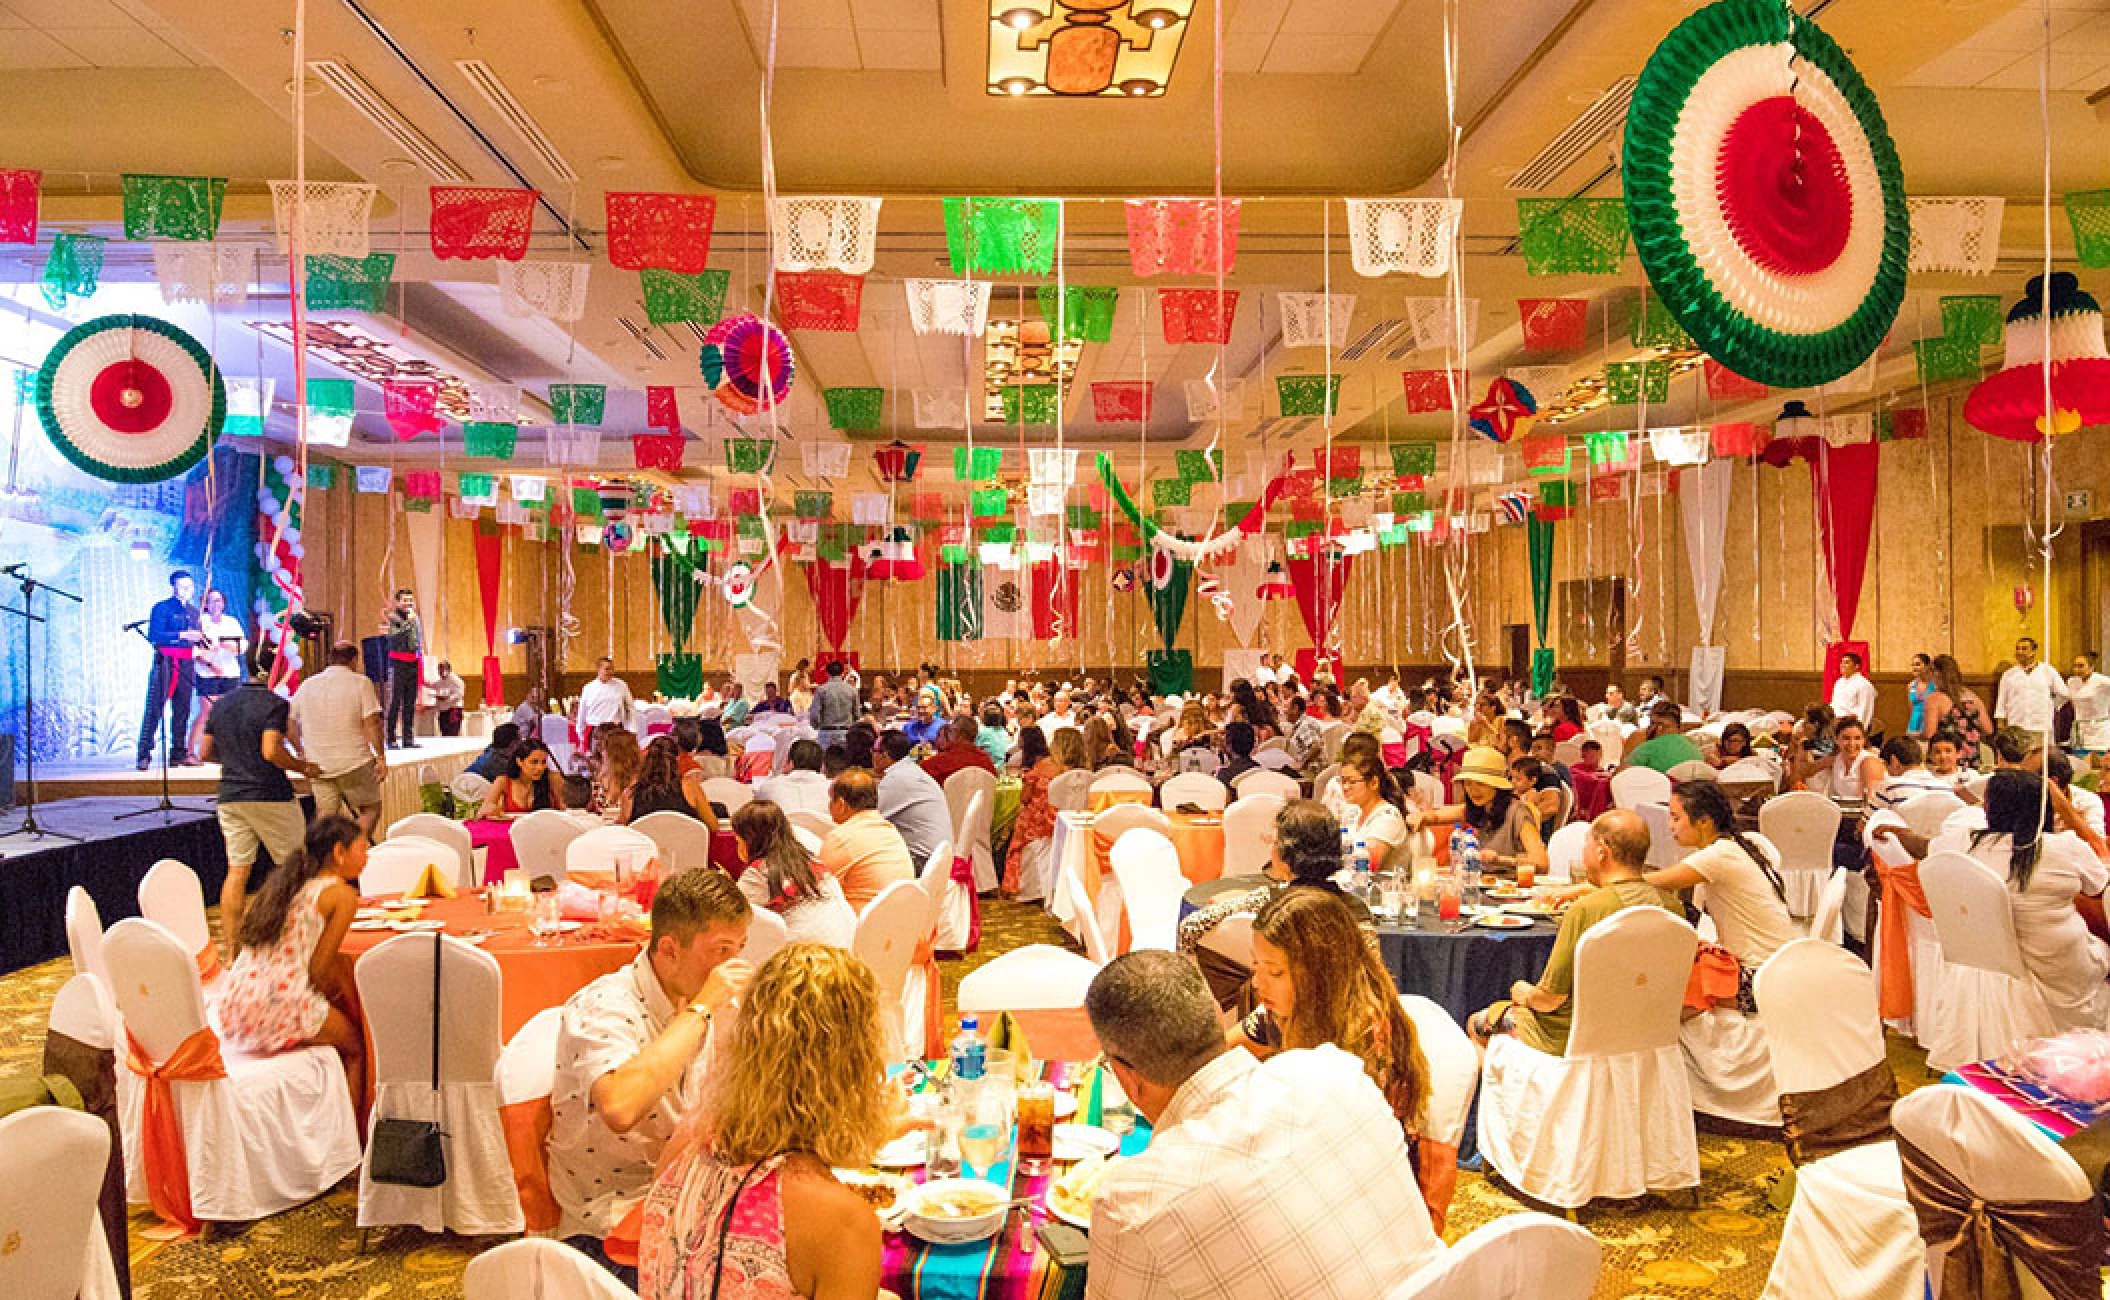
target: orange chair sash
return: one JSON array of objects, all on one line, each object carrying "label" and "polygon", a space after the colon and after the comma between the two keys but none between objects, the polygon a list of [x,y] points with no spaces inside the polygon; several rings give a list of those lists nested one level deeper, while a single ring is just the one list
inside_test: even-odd
[{"label": "orange chair sash", "polygon": [[500,1106],[499,1111],[505,1143],[527,1230],[534,1232],[554,1231],[561,1219],[561,1211],[550,1188],[547,1160],[547,1144],[553,1121],[551,1098],[545,1096]]},{"label": "orange chair sash", "polygon": [[1696,950],[1683,1001],[1685,1007],[1703,1013],[1718,1003],[1736,1004],[1741,970],[1735,956],[1726,949],[1713,944],[1701,943]]},{"label": "orange chair sash", "polygon": [[217,945],[208,940],[207,944],[195,955],[195,959],[201,983],[210,983],[222,973],[223,969]]},{"label": "orange chair sash", "polygon": [[202,1082],[226,1078],[219,1040],[208,1025],[184,1040],[158,1067],[154,1065],[129,1029],[126,1034],[128,1067],[145,1081],[141,1135],[143,1161],[151,1207],[158,1216],[194,1235],[201,1226],[192,1209],[186,1147],[170,1084],[176,1081]]},{"label": "orange chair sash", "polygon": [[924,1015],[925,1037],[921,1053],[922,1060],[934,1060],[943,1057],[948,1049],[943,1037],[942,990],[932,935],[921,940],[911,959],[912,967],[922,968],[925,975],[925,1011]]},{"label": "orange chair sash", "polygon": [[1917,877],[1917,862],[1894,866],[1875,863],[1881,882],[1881,903],[1878,921],[1879,1012],[1884,1019],[1904,1019],[1914,1014],[1915,988],[1911,959],[1908,910],[1931,918],[1931,910]]}]

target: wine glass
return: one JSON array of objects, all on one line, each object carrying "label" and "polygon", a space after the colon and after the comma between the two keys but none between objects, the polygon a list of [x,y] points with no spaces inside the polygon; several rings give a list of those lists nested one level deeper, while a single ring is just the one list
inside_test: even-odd
[{"label": "wine glass", "polygon": [[553,938],[561,931],[561,911],[555,891],[536,893],[532,902],[530,925],[535,947],[549,947]]}]

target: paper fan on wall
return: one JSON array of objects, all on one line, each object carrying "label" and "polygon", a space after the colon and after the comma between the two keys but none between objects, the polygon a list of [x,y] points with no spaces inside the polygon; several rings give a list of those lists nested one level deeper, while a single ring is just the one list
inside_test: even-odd
[{"label": "paper fan on wall", "polygon": [[749,313],[720,320],[706,333],[698,365],[714,396],[729,409],[743,416],[781,405],[790,392],[794,373],[792,347],[783,331]]},{"label": "paper fan on wall", "polygon": [[1702,349],[1738,374],[1777,387],[1812,387],[1846,375],[1877,349],[1903,301],[1910,237],[1905,191],[1897,154],[1873,94],[1845,54],[1822,30],[1775,0],[1719,0],[1687,17],[1657,48],[1640,74],[1627,120],[1622,161],[1625,201],[1636,250],[1659,298]]},{"label": "paper fan on wall", "polygon": [[185,332],[159,318],[118,314],[86,322],[67,333],[48,354],[37,378],[37,403],[41,423],[56,449],[78,469],[102,479],[137,483],[164,480],[188,470],[205,456],[223,423],[226,399],[224,381],[204,348]]}]

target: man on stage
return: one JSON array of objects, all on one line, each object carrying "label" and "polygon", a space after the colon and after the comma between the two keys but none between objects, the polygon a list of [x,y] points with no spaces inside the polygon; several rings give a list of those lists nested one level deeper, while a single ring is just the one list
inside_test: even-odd
[{"label": "man on stage", "polygon": [[415,594],[408,588],[394,592],[394,602],[386,613],[384,632],[387,638],[390,664],[390,684],[383,736],[393,748],[416,748],[414,737],[416,709],[420,687],[422,654],[422,631],[415,607]]},{"label": "man on stage", "polygon": [[191,765],[195,761],[188,752],[189,721],[195,682],[193,657],[196,646],[204,639],[200,628],[198,607],[193,603],[195,583],[188,571],[178,570],[170,574],[171,596],[153,605],[147,624],[147,636],[154,648],[145,712],[137,745],[137,769],[144,772],[151,766],[154,746],[159,736],[165,708],[173,706],[168,730],[169,762],[172,766]]}]

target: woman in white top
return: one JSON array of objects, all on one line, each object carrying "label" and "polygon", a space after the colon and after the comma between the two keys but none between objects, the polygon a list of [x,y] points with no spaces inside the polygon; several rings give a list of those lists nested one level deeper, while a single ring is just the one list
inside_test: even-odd
[{"label": "woman in white top", "polygon": [[1883,785],[1889,775],[1880,756],[1868,749],[1866,731],[1860,719],[1844,718],[1837,722],[1833,735],[1835,750],[1828,765],[1805,768],[1803,775],[1810,787],[1836,800],[1857,801],[1864,800]]},{"label": "woman in white top", "polygon": [[2035,979],[2058,1032],[2076,1029],[2102,1029],[2110,1020],[2110,948],[2083,916],[2079,899],[2090,898],[2089,908],[2100,917],[2100,898],[2110,882],[2110,870],[2073,834],[2051,832],[2040,776],[2016,768],[1994,772],[1985,793],[1985,829],[1945,828],[1930,847],[1932,852],[1963,851],[2008,881],[2015,932],[2024,965]]},{"label": "woman in white top", "polygon": [[1379,760],[1366,752],[1343,755],[1337,776],[1344,807],[1342,821],[1366,847],[1373,871],[1387,870],[1408,833],[1403,813],[1393,800],[1397,797],[1396,785]]},{"label": "woman in white top", "polygon": [[203,597],[199,628],[203,638],[193,654],[198,703],[190,739],[190,753],[198,753],[207,719],[216,700],[240,686],[244,676],[244,653],[248,647],[242,621],[226,614],[225,592],[213,588]]},{"label": "woman in white top", "polygon": [[857,918],[838,881],[833,875],[815,872],[812,857],[796,837],[781,809],[771,801],[756,799],[743,806],[732,816],[732,827],[740,843],[742,859],[749,864],[737,883],[754,908],[775,911],[786,924],[789,943],[812,942],[843,948],[852,946]]},{"label": "woman in white top", "polygon": [[1740,982],[1740,1002],[1748,1001],[1749,976],[1781,947],[1802,935],[1788,912],[1778,868],[1778,852],[1766,840],[1746,836],[1735,829],[1734,813],[1727,795],[1712,781],[1687,782],[1674,790],[1669,810],[1669,826],[1677,844],[1692,851],[1676,865],[1645,874],[1646,881],[1663,890],[1681,890],[1706,885],[1700,905],[1714,920],[1719,942],[1735,956],[1746,975]]}]

